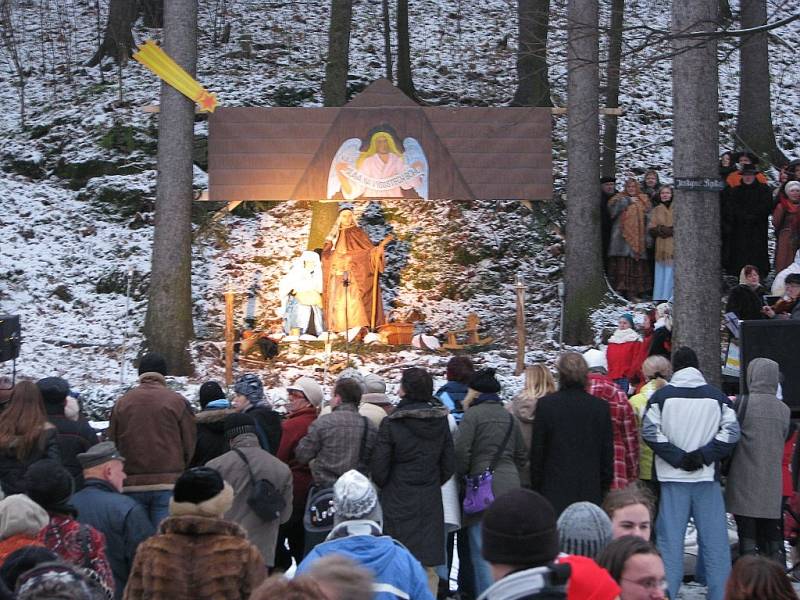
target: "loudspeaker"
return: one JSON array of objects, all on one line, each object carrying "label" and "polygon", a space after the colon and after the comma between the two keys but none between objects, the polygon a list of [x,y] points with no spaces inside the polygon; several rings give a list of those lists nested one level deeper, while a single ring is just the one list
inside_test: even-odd
[{"label": "loudspeaker", "polygon": [[19,315],[0,315],[0,362],[16,359],[19,355],[21,340],[21,328]]},{"label": "loudspeaker", "polygon": [[746,373],[750,361],[759,357],[768,358],[775,361],[779,364],[783,380],[781,384],[783,399],[794,413],[800,410],[800,353],[798,349],[800,338],[800,321],[794,320],[774,319],[770,320],[750,320],[741,322],[740,384],[742,393],[747,393]]}]

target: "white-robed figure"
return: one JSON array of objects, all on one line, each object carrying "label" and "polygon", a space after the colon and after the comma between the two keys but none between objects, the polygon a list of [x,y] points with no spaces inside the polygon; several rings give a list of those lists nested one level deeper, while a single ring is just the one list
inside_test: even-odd
[{"label": "white-robed figure", "polygon": [[322,300],[323,282],[321,262],[318,253],[311,251],[304,251],[300,256],[294,260],[288,272],[281,280],[279,286],[279,293],[281,301],[279,315],[284,317],[284,333],[291,335],[293,329],[298,329],[301,334],[318,335],[324,331],[324,326],[322,312]]}]

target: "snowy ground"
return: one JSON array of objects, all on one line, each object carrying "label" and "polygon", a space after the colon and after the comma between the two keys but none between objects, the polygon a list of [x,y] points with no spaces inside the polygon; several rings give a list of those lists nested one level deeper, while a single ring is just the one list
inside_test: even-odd
[{"label": "snowy ground", "polygon": [[[141,341],[152,234],[157,118],[139,107],[158,102],[158,82],[134,61],[123,69],[121,88],[113,68],[103,72],[83,66],[97,46],[95,3],[73,0],[56,7],[47,2],[18,2],[16,21],[22,64],[31,71],[26,83],[27,123],[20,130],[16,90],[8,69],[1,70],[0,162],[0,313],[21,314],[25,339],[18,369],[23,378],[62,374],[86,397],[94,416],[100,419],[123,387],[135,380],[131,364]],[[475,357],[480,364],[497,366],[508,397],[520,388],[521,380],[512,375],[515,356],[513,279],[520,271],[528,282],[528,361],[552,361],[558,350],[558,286],[562,260],[550,249],[559,243],[564,164],[565,119],[554,119],[555,201],[527,209],[513,202],[422,202],[359,206],[359,219],[375,241],[391,229],[402,242],[391,247],[384,297],[390,307],[421,314],[418,330],[438,335],[462,322],[469,311],[475,311],[496,343]],[[291,104],[319,106],[326,42],[327,3],[232,0],[225,15],[214,15],[214,3],[201,3],[198,77],[226,106]],[[221,377],[222,292],[229,282],[237,292],[237,317],[241,325],[253,281],[259,281],[256,313],[262,327],[276,324],[277,279],[304,245],[310,212],[306,204],[284,203],[254,214],[229,217],[197,238],[193,258],[196,375],[173,382],[191,398],[202,380]],[[453,105],[508,104],[515,85],[515,3],[505,0],[447,2],[422,0],[410,4],[416,84],[421,96],[431,103]],[[638,55],[627,51],[642,42],[646,26],[668,28],[668,7],[654,0],[629,0],[622,101],[627,114],[620,122],[620,172],[657,166],[668,180],[671,160],[671,109],[669,65],[663,44],[653,43]],[[800,29],[796,23],[772,33],[773,102],[777,136],[790,155],[800,137],[797,113],[800,73],[795,67]],[[379,1],[355,1],[350,80],[354,91],[383,74]],[[284,353],[264,375],[278,400],[283,386],[299,372],[325,369],[321,354],[295,348]],[[429,365],[440,378],[449,355],[405,350],[395,353],[366,353],[355,360],[362,370],[384,369],[390,380],[397,372],[386,368],[411,362]],[[721,141],[730,147],[738,81],[737,53],[723,44],[721,74]],[[564,105],[565,69],[564,0],[556,0],[550,59],[555,103]],[[198,149],[196,188],[204,188],[202,149],[208,122],[199,117],[195,127]],[[595,317],[599,328],[610,325],[626,306],[612,299]],[[212,45],[215,17],[219,32],[227,21],[233,31],[229,44]],[[789,13],[786,3],[771,1],[769,6],[776,19]],[[136,26],[135,39],[158,38],[161,32]],[[247,37],[252,41],[252,56],[242,56]],[[330,359],[334,367],[344,360],[340,352]],[[106,19],[107,2],[101,2],[101,22]]]}]

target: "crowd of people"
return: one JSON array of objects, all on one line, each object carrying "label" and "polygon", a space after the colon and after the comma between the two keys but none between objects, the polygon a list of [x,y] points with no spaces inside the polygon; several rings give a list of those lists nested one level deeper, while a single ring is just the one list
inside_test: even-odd
[{"label": "crowd of people", "polygon": [[[775,273],[774,301],[784,294],[783,281],[787,275],[800,272],[800,172],[800,158],[777,168],[777,180],[771,186],[764,173],[758,170],[759,158],[750,152],[725,152],[720,159],[720,175],[725,187],[720,193],[721,254],[722,268],[725,275],[740,279],[740,284],[756,287]],[[606,270],[612,287],[626,298],[637,302],[642,300],[667,301],[672,300],[674,275],[673,264],[674,254],[673,187],[662,182],[657,171],[647,170],[640,181],[633,176],[626,178],[621,191],[617,190],[616,177],[602,177],[600,197],[602,241]],[[761,295],[756,318],[772,318],[793,313],[784,307],[772,313]],[[770,258],[769,241],[770,220],[776,245]],[[747,279],[745,270],[758,281],[758,285]]]},{"label": "crowd of people", "polygon": [[[247,372],[237,379],[230,399],[216,381],[200,386],[198,413],[187,399],[167,386],[167,363],[156,353],[141,357],[138,382],[113,407],[108,430],[99,438],[82,416],[68,383],[59,377],[19,382],[0,396],[0,598],[248,599],[305,598],[335,600],[459,598],[463,600],[534,598],[615,599],[676,598],[684,576],[684,535],[691,521],[700,539],[695,577],[706,584],[711,600],[797,598],[784,571],[782,506],[794,488],[789,467],[795,442],[787,406],[777,398],[780,375],[777,363],[760,357],[748,365],[748,394],[733,400],[706,382],[691,348],[677,348],[669,361],[669,309],[663,304],[642,320],[650,327],[640,335],[635,317],[625,314],[606,351],[567,352],[558,357],[556,379],[544,364],[526,368],[524,389],[506,404],[494,368],[475,369],[469,356],[454,356],[447,365],[447,383],[435,391],[432,374],[418,366],[402,370],[396,403],[388,395],[384,378],[350,369],[340,374],[326,403],[324,390],[311,375],[290,383],[285,416],[271,406],[259,375]],[[735,515],[739,557],[732,572],[726,512]]]}]

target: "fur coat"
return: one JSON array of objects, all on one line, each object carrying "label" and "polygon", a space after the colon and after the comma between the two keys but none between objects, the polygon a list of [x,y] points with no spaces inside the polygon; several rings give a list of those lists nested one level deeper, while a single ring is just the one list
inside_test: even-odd
[{"label": "fur coat", "polygon": [[168,518],[162,522],[160,533],[140,544],[124,595],[125,600],[147,599],[155,600],[246,600],[266,576],[267,572],[258,549],[249,542],[243,529],[237,524],[217,518],[187,514]]}]

